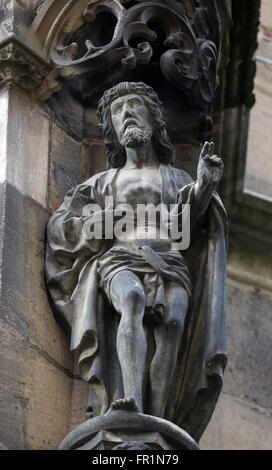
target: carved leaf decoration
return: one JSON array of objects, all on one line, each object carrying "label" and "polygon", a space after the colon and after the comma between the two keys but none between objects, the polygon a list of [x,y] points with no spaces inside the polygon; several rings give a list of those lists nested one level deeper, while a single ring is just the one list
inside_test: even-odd
[{"label": "carved leaf decoration", "polygon": [[121,58],[121,63],[124,69],[129,70],[131,70],[135,68],[137,63],[137,59],[134,50],[131,48],[126,48],[128,52],[126,57],[122,59]]},{"label": "carved leaf decoration", "polygon": [[91,40],[87,39],[85,42],[86,47],[87,51],[84,57],[87,57],[94,53],[97,49],[93,44]]},{"label": "carved leaf decoration", "polygon": [[198,79],[198,75],[197,68],[192,65],[196,62],[196,58],[183,53],[182,51],[175,49],[177,50],[170,50],[166,52],[162,55],[160,63],[162,71],[166,78],[172,83],[179,89],[184,90],[190,90],[194,82]]},{"label": "carved leaf decoration", "polygon": [[208,25],[209,18],[208,17],[207,10],[204,8],[197,8],[196,13],[194,19],[194,25],[199,37],[204,38],[208,38],[210,33],[210,29]]},{"label": "carved leaf decoration", "polygon": [[73,60],[76,55],[77,55],[79,47],[77,43],[74,42],[64,47],[58,47],[58,52],[60,52],[65,60],[69,61]]},{"label": "carved leaf decoration", "polygon": [[91,23],[93,23],[95,21],[97,14],[97,13],[92,7],[91,9],[91,5],[88,5],[88,6],[85,11],[84,10],[83,16],[86,22]]},{"label": "carved leaf decoration", "polygon": [[[145,1],[131,2],[119,2],[115,0],[96,0],[88,3],[87,8],[84,2],[84,9],[80,10],[80,6],[75,10],[76,2],[71,2],[71,9],[69,13],[69,4],[66,8],[67,14],[63,16],[54,40],[55,46],[51,53],[51,59],[59,69],[61,76],[66,79],[70,77],[74,79],[81,76],[103,70],[106,63],[108,67],[121,65],[125,70],[132,70],[139,64],[148,64],[154,59],[154,64],[160,64],[161,71],[167,80],[178,89],[186,93],[193,103],[207,114],[210,110],[214,97],[217,56],[216,46],[210,39],[211,31],[216,29],[211,22],[211,18],[215,18],[213,10],[212,17],[206,8],[209,3],[214,11],[215,1],[200,0],[196,2],[189,0],[177,2],[176,0],[154,1]],[[71,24],[69,14],[73,20],[78,29],[70,32],[61,25]],[[110,31],[105,31],[103,24],[103,17],[98,15],[106,15],[111,25]]]},{"label": "carved leaf decoration", "polygon": [[183,53],[188,55],[189,56],[193,53],[194,47],[194,45],[191,39],[187,35],[182,32],[178,32],[168,37],[164,42],[164,46],[167,47],[172,48],[176,48],[181,49]]},{"label": "carved leaf decoration", "polygon": [[147,24],[151,22],[151,21],[155,21],[159,23],[162,28],[165,32],[166,36],[174,35],[180,31],[180,22],[181,18],[177,16],[173,11],[163,7],[163,3],[158,3],[156,7],[152,7],[143,9],[140,15],[140,19],[142,23]]},{"label": "carved leaf decoration", "polygon": [[143,43],[138,44],[137,49],[135,49],[135,54],[137,58],[137,63],[142,64],[147,64],[149,63],[151,59],[153,54],[153,50],[149,43],[145,42],[141,42]]},{"label": "carved leaf decoration", "polygon": [[147,40],[152,42],[156,40],[157,38],[157,34],[149,28],[148,27],[147,25],[140,22],[133,22],[135,23],[128,24],[125,28],[123,35],[123,40],[125,45],[129,47],[129,43],[133,38],[137,38],[140,37]]},{"label": "carved leaf decoration", "polygon": [[200,53],[202,69],[201,84],[200,88],[202,96],[203,101],[209,103],[213,101],[215,93],[216,71],[216,57],[217,59],[216,49],[214,43],[210,41],[202,41],[200,47]]}]

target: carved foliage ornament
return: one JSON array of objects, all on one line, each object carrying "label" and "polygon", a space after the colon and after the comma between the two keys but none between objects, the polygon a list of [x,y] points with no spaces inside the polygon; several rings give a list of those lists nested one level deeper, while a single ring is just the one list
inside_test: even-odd
[{"label": "carved foliage ornament", "polygon": [[220,47],[219,40],[220,35],[219,30],[220,20],[216,0],[202,0],[195,2],[189,0],[179,1],[174,0],[133,2],[112,0],[70,0],[56,19],[47,37],[45,47],[46,53],[58,70],[59,76],[65,79],[76,79],[87,74],[91,75],[119,64],[125,69],[134,69],[139,64],[159,63],[161,71],[168,81],[180,90],[185,91],[195,105],[209,113],[214,97],[216,75],[217,51]]},{"label": "carved foliage ornament", "polygon": [[42,82],[47,75],[50,69],[46,64],[42,63],[39,58],[34,57],[33,53],[29,52],[24,46],[13,38],[5,41],[1,44],[0,51],[0,84],[3,85],[13,83],[28,91],[34,91],[41,86]]}]

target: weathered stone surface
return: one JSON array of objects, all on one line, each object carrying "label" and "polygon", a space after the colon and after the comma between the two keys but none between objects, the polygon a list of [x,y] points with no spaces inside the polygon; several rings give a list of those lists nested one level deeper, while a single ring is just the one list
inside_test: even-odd
[{"label": "weathered stone surface", "polygon": [[5,89],[0,91],[0,107],[1,111],[0,116],[0,132],[1,136],[0,143],[0,183],[4,182],[6,179],[7,155],[7,149],[8,117],[9,95],[9,89]]},{"label": "weathered stone surface", "polygon": [[[27,339],[29,335],[29,325],[24,317],[24,313],[19,310],[13,310],[9,307],[5,301],[5,298],[1,298],[0,309],[1,315],[1,319],[6,328],[11,329],[23,337]],[[9,291],[7,295],[13,296],[13,293]],[[22,302],[22,298],[20,298],[20,305]]]},{"label": "weathered stone surface", "polygon": [[227,315],[229,360],[227,370],[226,368],[224,391],[228,394],[248,401],[256,404],[260,406],[272,409],[271,383],[272,371],[272,364],[269,358],[269,352],[271,348],[272,301],[272,295],[233,281],[228,281]]},{"label": "weathered stone surface", "polygon": [[57,368],[41,355],[34,353],[29,364],[29,373],[28,380],[26,384],[26,393],[29,399],[28,409],[26,415],[26,430],[28,446],[31,450],[42,449],[40,450],[56,449],[59,443],[69,429],[70,421],[71,392],[72,388],[72,380],[61,370]]},{"label": "weathered stone surface", "polygon": [[4,319],[1,318],[0,328],[1,344],[1,390],[8,390],[13,393],[18,394],[22,396],[24,389],[25,382],[24,378],[25,370],[25,366],[29,361],[29,352],[27,338],[18,331],[17,325],[8,323]]},{"label": "weathered stone surface", "polygon": [[88,384],[79,378],[75,378],[73,381],[72,390],[71,413],[71,418],[70,427],[72,428],[76,426],[85,421],[86,417],[86,404],[88,401],[89,388],[89,384]]},{"label": "weathered stone surface", "polygon": [[5,317],[1,315],[0,328],[0,340],[1,344],[0,355],[0,421],[2,424],[0,431],[0,440],[4,445],[10,449],[20,449],[25,448],[26,441],[25,430],[25,419],[27,404],[27,398],[24,393],[25,384],[27,379],[26,370],[26,366],[29,362],[29,355],[26,338],[20,334],[17,322],[7,322]]},{"label": "weathered stone surface", "polygon": [[97,173],[106,170],[106,151],[105,146],[103,142],[96,141],[88,144],[83,145],[82,151],[81,166],[80,172],[81,174],[81,181],[85,180]]},{"label": "weathered stone surface", "polygon": [[196,144],[195,145],[189,144],[175,145],[175,166],[182,169],[188,173],[194,180],[197,175],[197,168],[199,157],[200,146]]},{"label": "weathered stone surface", "polygon": [[12,325],[16,325],[17,330],[22,334],[31,336],[31,342],[44,349],[55,360],[68,369],[70,365],[70,359],[67,354],[68,348],[68,341],[63,336],[63,332],[57,327],[51,314],[44,283],[43,261],[44,257],[44,233],[48,215],[44,209],[29,198],[23,196],[8,184],[1,184],[1,217],[2,221],[0,243],[3,248],[1,252],[2,262],[1,308],[3,320]]},{"label": "weathered stone surface", "polygon": [[52,316],[44,280],[44,249],[45,229],[49,216],[48,212],[30,198],[22,194],[8,184],[2,186],[5,204],[4,215],[5,226],[3,232],[4,247],[2,254],[3,260],[1,302],[4,310],[6,309],[18,323],[18,328],[25,329],[24,324],[28,326],[29,341],[47,354],[50,358],[58,363],[68,371],[71,367],[71,359],[69,353],[69,341]]},{"label": "weathered stone surface", "polygon": [[67,133],[53,121],[51,129],[50,142],[51,140],[50,151],[50,164],[49,177],[48,200],[48,207],[50,211],[55,210],[61,203],[67,191],[69,190],[78,184],[80,180],[80,154],[81,144],[73,138],[67,135]]},{"label": "weathered stone surface", "polygon": [[33,346],[30,340],[18,326],[18,322],[7,322],[6,317],[1,316],[0,329],[0,340],[1,344],[0,357],[0,420],[2,424],[0,431],[0,441],[9,449],[55,449],[70,425],[70,405],[72,385],[72,380],[61,368],[52,363],[43,351]]},{"label": "weathered stone surface", "polygon": [[[17,290],[22,294],[26,294],[27,284],[27,267],[25,263],[26,241],[23,236],[8,227],[5,227],[4,245],[3,256],[3,280],[11,284],[15,285]],[[13,263],[16,259],[16,265]]]},{"label": "weathered stone surface", "polygon": [[25,417],[27,406],[27,401],[16,395],[11,391],[0,389],[0,417],[1,421],[0,434],[0,439],[4,442],[0,444],[0,450],[21,450],[27,448],[25,429]]},{"label": "weathered stone surface", "polygon": [[83,133],[84,137],[90,141],[90,142],[94,141],[95,142],[100,140],[100,138],[102,142],[102,135],[101,130],[98,124],[96,110],[97,103],[99,99],[99,95],[98,95],[95,100],[95,105],[87,107],[84,110],[83,120],[84,124]]},{"label": "weathered stone surface", "polygon": [[200,442],[200,446],[201,450],[271,450],[272,446],[272,410],[263,409],[244,400],[240,400],[224,393],[222,393],[213,417],[209,425]]},{"label": "weathered stone surface", "polygon": [[74,95],[70,93],[69,86],[67,86],[57,93],[52,95],[50,99],[47,102],[47,103],[53,112],[56,117],[57,121],[63,126],[69,130],[77,139],[82,139],[84,135],[83,132],[83,114],[84,108],[81,102]]},{"label": "weathered stone surface", "polygon": [[[8,106],[7,110],[8,114],[6,154],[5,153],[6,174],[2,181],[5,180],[15,187],[24,195],[28,195],[46,208],[47,179],[48,167],[49,127],[49,119],[42,110],[22,92],[12,87],[8,91],[0,92],[5,94],[3,99],[8,100]],[[0,159],[4,164],[4,155]],[[5,151],[2,148],[1,152]]]}]

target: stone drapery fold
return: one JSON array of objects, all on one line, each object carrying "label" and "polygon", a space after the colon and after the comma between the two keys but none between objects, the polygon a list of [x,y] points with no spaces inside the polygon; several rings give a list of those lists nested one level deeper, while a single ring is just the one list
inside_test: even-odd
[{"label": "stone drapery fold", "polygon": [[[107,302],[103,293],[99,288],[99,280],[97,272],[100,257],[112,247],[112,240],[86,240],[82,233],[83,218],[82,211],[86,204],[95,203],[101,206],[114,187],[114,183],[118,170],[112,169],[94,176],[68,193],[63,203],[49,221],[47,232],[46,278],[49,291],[57,318],[64,322],[71,330],[71,349],[79,354],[79,368],[82,378],[91,384],[90,402],[95,415],[104,414],[112,401],[123,396],[122,378],[115,345],[119,316]],[[225,301],[226,245],[226,215],[219,197],[214,193],[206,214],[193,223],[191,242],[190,248],[182,253],[185,259],[192,277],[193,290],[185,323],[185,329],[180,346],[179,357],[164,418],[177,424],[184,429],[198,442],[210,419],[222,386],[222,378],[226,362]],[[191,204],[193,217],[200,210],[194,198],[193,182],[185,172],[173,168],[169,165],[161,165],[161,202],[168,205],[174,201]],[[147,414],[151,398],[148,392],[147,385],[144,410]],[[152,337],[152,325],[145,325],[147,337]]]}]

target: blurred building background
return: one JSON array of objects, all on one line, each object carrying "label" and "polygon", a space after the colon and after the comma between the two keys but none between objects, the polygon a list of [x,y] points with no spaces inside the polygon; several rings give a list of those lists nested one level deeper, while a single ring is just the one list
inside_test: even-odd
[{"label": "blurred building background", "polygon": [[251,111],[247,151],[247,157],[245,177],[245,186],[246,190],[254,192],[260,196],[272,199],[272,2],[268,0],[263,0],[261,6],[261,13],[259,30],[258,35],[258,47],[255,54],[257,68],[254,82],[256,86],[254,90],[256,102]]},{"label": "blurred building background", "polygon": [[[227,83],[223,93],[226,105],[224,112],[220,111],[222,139],[221,144],[221,153],[225,162],[225,174],[220,193],[228,209],[230,221],[228,270],[228,290],[227,313],[229,360],[225,374],[223,390],[214,415],[202,439],[201,444],[203,449],[272,449],[272,364],[270,359],[272,350],[272,238],[271,229],[272,207],[272,0],[261,0],[260,21],[258,26],[258,2],[232,2],[234,26],[232,35],[231,58],[226,79]],[[255,33],[258,29],[258,46],[255,52]],[[250,93],[254,83],[255,104]],[[250,64],[251,56],[256,65],[256,76],[254,68]]]}]

